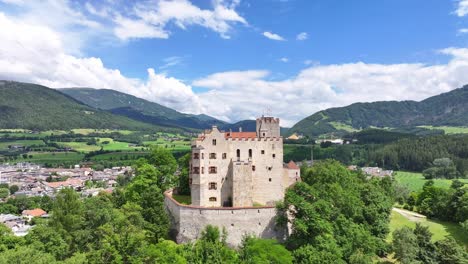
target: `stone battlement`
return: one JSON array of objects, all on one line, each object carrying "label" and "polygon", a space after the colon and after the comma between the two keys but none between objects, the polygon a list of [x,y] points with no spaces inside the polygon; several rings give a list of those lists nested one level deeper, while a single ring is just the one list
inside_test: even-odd
[{"label": "stone battlement", "polygon": [[275,239],[282,241],[287,237],[288,231],[286,227],[276,227],[276,216],[277,214],[275,206],[249,207],[206,207],[187,205],[183,205],[172,198],[172,190],[164,192],[165,198],[165,207],[169,214],[171,221],[171,233],[177,243],[186,243],[195,240],[199,238],[204,228],[208,225],[218,226],[222,231],[223,227],[228,233],[227,241],[228,245],[235,247],[239,246],[242,240],[245,235],[253,235],[257,237],[268,239]]}]

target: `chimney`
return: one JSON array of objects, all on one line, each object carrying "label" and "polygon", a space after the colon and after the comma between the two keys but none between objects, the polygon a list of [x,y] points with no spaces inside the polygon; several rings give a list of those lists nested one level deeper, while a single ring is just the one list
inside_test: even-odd
[{"label": "chimney", "polygon": [[242,127],[239,127],[239,132],[242,132]]}]

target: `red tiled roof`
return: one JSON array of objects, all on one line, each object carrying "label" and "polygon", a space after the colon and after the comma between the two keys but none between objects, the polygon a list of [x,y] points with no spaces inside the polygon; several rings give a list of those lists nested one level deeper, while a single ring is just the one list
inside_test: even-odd
[{"label": "red tiled roof", "polygon": [[299,168],[292,160],[287,164],[287,168],[290,169],[299,169]]},{"label": "red tiled roof", "polygon": [[257,136],[256,132],[225,132],[225,138],[257,138]]},{"label": "red tiled roof", "polygon": [[24,210],[22,213],[22,215],[26,215],[35,217],[39,217],[48,213],[43,210],[39,208],[35,208],[37,209],[29,210]]}]

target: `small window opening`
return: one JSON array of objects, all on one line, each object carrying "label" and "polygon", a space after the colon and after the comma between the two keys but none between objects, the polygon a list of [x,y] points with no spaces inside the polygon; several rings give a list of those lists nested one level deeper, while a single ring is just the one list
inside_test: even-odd
[{"label": "small window opening", "polygon": [[216,139],[213,139],[212,142],[212,143],[215,147],[216,143]]},{"label": "small window opening", "polygon": [[211,202],[216,202],[217,200],[217,198],[215,197],[210,197],[209,200]]}]

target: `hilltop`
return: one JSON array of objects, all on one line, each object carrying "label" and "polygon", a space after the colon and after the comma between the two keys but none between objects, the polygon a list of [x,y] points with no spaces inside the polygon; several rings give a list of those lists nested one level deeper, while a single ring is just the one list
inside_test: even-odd
[{"label": "hilltop", "polygon": [[320,135],[332,133],[339,134],[372,127],[379,128],[404,128],[422,126],[468,126],[468,85],[449,92],[428,98],[420,102],[414,101],[386,101],[367,103],[357,103],[344,107],[332,108],[318,112],[300,121],[291,128],[287,133],[302,133],[302,134],[315,137]]},{"label": "hilltop", "polygon": [[155,128],[153,126],[90,107],[54,89],[39,85],[27,83],[8,81],[0,81],[0,128],[21,128],[35,130],[86,128],[93,128],[124,129],[141,130]]}]

